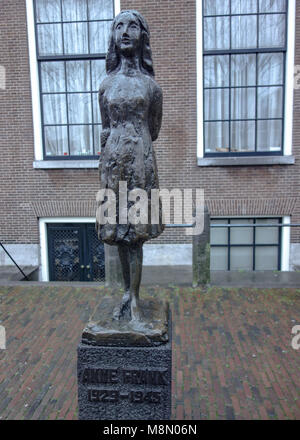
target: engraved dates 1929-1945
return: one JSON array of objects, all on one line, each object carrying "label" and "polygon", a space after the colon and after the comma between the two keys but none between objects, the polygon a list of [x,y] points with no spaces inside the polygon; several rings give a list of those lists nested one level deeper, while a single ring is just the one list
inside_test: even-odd
[{"label": "engraved dates 1929-1945", "polygon": [[158,391],[137,391],[121,392],[117,390],[107,390],[93,389],[89,388],[88,391],[88,400],[91,402],[116,403],[121,402],[119,401],[128,399],[132,403],[148,403],[159,404],[161,399],[161,393]]}]

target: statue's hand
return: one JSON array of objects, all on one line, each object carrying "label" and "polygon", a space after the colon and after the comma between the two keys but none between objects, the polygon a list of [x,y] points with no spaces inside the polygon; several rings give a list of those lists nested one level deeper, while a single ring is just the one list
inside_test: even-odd
[{"label": "statue's hand", "polygon": [[102,150],[104,148],[108,138],[110,134],[110,130],[109,129],[105,129],[103,130],[102,131],[100,136],[101,142],[101,146]]}]

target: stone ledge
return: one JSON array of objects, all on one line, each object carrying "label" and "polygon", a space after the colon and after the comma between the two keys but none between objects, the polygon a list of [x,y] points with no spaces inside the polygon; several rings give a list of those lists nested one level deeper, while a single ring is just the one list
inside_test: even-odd
[{"label": "stone ledge", "polygon": [[97,160],[37,160],[33,162],[33,168],[36,169],[94,169],[98,168],[99,161]]},{"label": "stone ledge", "polygon": [[254,156],[232,157],[212,157],[198,158],[198,166],[241,166],[264,165],[293,165],[295,162],[295,156],[290,155],[288,156]]}]

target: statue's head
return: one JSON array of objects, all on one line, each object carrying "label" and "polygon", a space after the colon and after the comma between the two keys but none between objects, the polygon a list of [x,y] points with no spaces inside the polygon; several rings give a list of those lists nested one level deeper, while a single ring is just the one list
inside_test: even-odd
[{"label": "statue's head", "polygon": [[134,10],[125,10],[116,16],[112,24],[111,33],[109,41],[109,46],[106,58],[106,71],[109,74],[117,70],[120,64],[121,56],[131,56],[137,54],[140,59],[140,67],[142,72],[154,76],[154,74],[150,44],[150,34],[147,22],[141,14]]}]

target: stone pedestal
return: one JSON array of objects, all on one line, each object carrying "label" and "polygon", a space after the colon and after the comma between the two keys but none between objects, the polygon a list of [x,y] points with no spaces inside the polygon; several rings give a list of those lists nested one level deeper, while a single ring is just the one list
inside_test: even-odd
[{"label": "stone pedestal", "polygon": [[143,322],[137,326],[127,321],[116,321],[111,318],[113,309],[117,301],[115,297],[104,297],[82,335],[82,341],[78,347],[78,387],[79,419],[84,420],[169,420],[171,415],[171,374],[172,362],[171,339],[171,318],[170,313],[166,305],[152,298],[141,302]]}]

